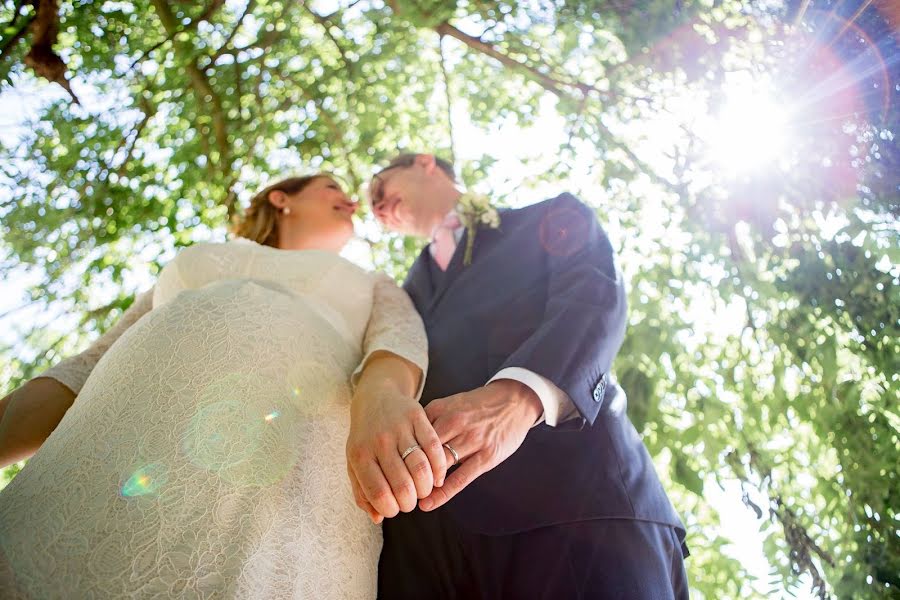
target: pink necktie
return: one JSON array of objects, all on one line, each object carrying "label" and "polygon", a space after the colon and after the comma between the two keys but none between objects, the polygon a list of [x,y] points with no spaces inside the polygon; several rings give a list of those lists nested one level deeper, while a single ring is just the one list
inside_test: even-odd
[{"label": "pink necktie", "polygon": [[462,225],[456,214],[450,213],[432,234],[431,251],[432,256],[436,263],[442,271],[446,271],[455,251],[457,244],[455,237],[455,231]]}]

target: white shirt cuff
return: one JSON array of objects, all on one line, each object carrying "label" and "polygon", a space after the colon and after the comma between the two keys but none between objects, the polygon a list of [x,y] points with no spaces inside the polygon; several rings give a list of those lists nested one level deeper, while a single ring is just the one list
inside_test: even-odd
[{"label": "white shirt cuff", "polygon": [[527,369],[516,367],[508,367],[499,372],[486,383],[501,379],[508,379],[518,381],[533,390],[538,396],[544,410],[542,417],[536,422],[535,426],[545,421],[549,426],[553,427],[577,415],[577,411],[569,396],[549,380]]}]

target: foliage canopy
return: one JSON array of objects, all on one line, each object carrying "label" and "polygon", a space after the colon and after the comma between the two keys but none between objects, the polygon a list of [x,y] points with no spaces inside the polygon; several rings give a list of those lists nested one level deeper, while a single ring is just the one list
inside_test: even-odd
[{"label": "foliage canopy", "polygon": [[[0,269],[5,277],[31,282],[24,303],[3,316],[43,315],[3,352],[3,380],[9,389],[84,344],[116,319],[144,277],[153,275],[178,246],[221,235],[229,218],[267,179],[293,169],[333,171],[359,190],[375,166],[401,149],[429,149],[452,157],[461,118],[496,135],[504,126],[537,127],[551,114],[563,127],[553,145],[517,150],[516,157],[530,174],[524,181],[502,181],[495,160],[505,150],[501,134],[462,163],[462,181],[492,191],[501,203],[515,201],[517,191],[560,181],[591,204],[612,232],[630,285],[630,331],[617,361],[618,377],[629,396],[629,408],[690,531],[692,586],[706,598],[764,595],[768,582],[751,582],[746,567],[724,553],[719,516],[708,498],[711,485],[741,491],[748,518],[759,519],[775,584],[796,591],[801,575],[823,597],[886,598],[900,586],[899,364],[900,314],[897,222],[900,154],[894,146],[898,100],[896,17],[870,3],[788,2],[769,11],[733,0],[634,0],[526,2],[409,0],[344,2],[105,0],[67,3],[3,0],[0,72],[6,94],[38,85],[36,74],[71,88],[40,86],[44,101],[17,135],[2,137]],[[749,90],[767,90],[784,111],[789,143],[776,151],[774,138],[758,150],[767,159],[757,166],[746,152],[723,164],[705,127]],[[412,260],[415,241],[368,233],[372,264],[401,278]],[[751,131],[738,129],[720,149],[748,144]],[[62,328],[55,316],[74,315]]]}]

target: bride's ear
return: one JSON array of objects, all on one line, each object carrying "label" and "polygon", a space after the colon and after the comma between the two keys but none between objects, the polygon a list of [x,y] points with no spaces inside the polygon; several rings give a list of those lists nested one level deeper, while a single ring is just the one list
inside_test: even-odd
[{"label": "bride's ear", "polygon": [[283,191],[279,190],[273,190],[268,193],[268,202],[280,212],[286,205],[288,200],[287,196]]}]

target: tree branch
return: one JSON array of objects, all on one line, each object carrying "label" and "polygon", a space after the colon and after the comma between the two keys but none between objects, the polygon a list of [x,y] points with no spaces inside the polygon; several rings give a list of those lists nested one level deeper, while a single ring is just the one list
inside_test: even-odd
[{"label": "tree branch", "polygon": [[305,2],[301,3],[303,7],[322,27],[326,35],[338,51],[340,55],[345,68],[349,77],[353,76],[351,62],[347,57],[343,48],[331,32],[330,28],[333,23],[323,16],[317,13],[307,6]]},{"label": "tree branch", "polygon": [[566,95],[565,88],[571,88],[579,91],[583,94],[596,93],[605,99],[615,95],[584,82],[569,82],[542,72],[527,63],[518,61],[480,38],[466,34],[448,22],[443,22],[434,29],[441,35],[447,35],[460,41],[470,48],[497,60],[502,64],[515,70],[521,71],[527,76],[538,83],[548,91],[560,97]]},{"label": "tree branch", "polygon": [[615,147],[625,153],[628,158],[634,164],[638,171],[644,173],[658,184],[672,192],[680,196],[683,194],[684,190],[676,183],[670,181],[645,164],[627,145],[619,141],[607,127],[603,124],[599,115],[594,120],[595,125],[602,136],[609,140]]},{"label": "tree branch", "polygon": [[140,63],[149,57],[149,55],[167,43],[173,40],[175,35],[184,30],[180,30],[172,35],[166,37],[162,40],[144,52],[136,59],[130,65],[128,70],[131,71]]},{"label": "tree branch", "polygon": [[225,4],[225,0],[211,0],[210,4],[202,14],[196,19],[191,22],[189,26],[193,28],[198,24],[203,21],[209,22],[216,12]]},{"label": "tree branch", "polygon": [[145,111],[142,119],[134,129],[129,141],[125,156],[116,169],[116,174],[121,177],[123,174],[126,166],[131,159],[138,140],[149,121],[155,113],[154,108],[150,106],[149,102],[145,102]]},{"label": "tree branch", "polygon": [[439,35],[452,37],[462,42],[470,48],[493,58],[502,64],[515,70],[524,71],[526,75],[540,84],[547,90],[558,96],[565,95],[560,88],[561,82],[549,76],[538,71],[529,65],[519,62],[498,50],[493,46],[476,37],[467,34],[446,22],[437,26],[436,30]]},{"label": "tree branch", "polygon": [[[228,140],[227,123],[221,100],[213,89],[204,73],[198,66],[196,60],[191,55],[191,49],[186,47],[184,43],[176,41],[176,50],[187,64],[186,69],[193,88],[200,104],[210,104],[213,127],[219,155],[218,165],[223,173],[230,168],[231,156]],[[151,0],[165,30],[169,36],[174,37],[178,30],[177,22],[166,0]]]},{"label": "tree branch", "polygon": [[19,41],[24,37],[29,26],[35,18],[35,15],[31,15],[22,25],[20,29],[13,34],[0,49],[0,62],[6,59],[8,55]]},{"label": "tree branch", "polygon": [[42,364],[51,353],[55,353],[62,344],[68,337],[70,333],[65,333],[58,337],[40,354],[31,362],[33,366]]},{"label": "tree branch", "polygon": [[40,298],[38,299],[34,299],[23,304],[12,308],[0,314],[0,320],[1,320],[19,311],[34,305],[44,300]]},{"label": "tree branch", "polygon": [[450,83],[446,66],[446,59],[444,53],[443,41],[444,36],[439,33],[439,42],[440,64],[445,88],[447,115],[448,134],[450,145],[450,159],[452,164],[456,162],[455,156],[452,113],[452,97],[450,87]]},{"label": "tree branch", "polygon": [[361,0],[355,0],[349,3],[346,7],[339,7],[333,12],[327,15],[322,15],[324,19],[331,21],[334,16],[336,16],[344,12],[348,11],[358,4],[359,4]]},{"label": "tree branch", "polygon": [[221,56],[232,41],[240,29],[247,15],[250,14],[255,6],[256,0],[248,0],[243,12],[239,17],[233,29],[220,47],[212,55],[210,63],[214,64],[217,59]]},{"label": "tree branch", "polygon": [[202,15],[175,31],[167,34],[165,38],[147,50],[139,57],[133,61],[129,67],[129,71],[133,70],[135,66],[147,58],[152,53],[167,43],[172,41],[179,33],[195,29],[200,22],[205,21],[209,21],[216,11],[224,5],[224,0],[212,0],[209,6]]},{"label": "tree branch", "polygon": [[[340,127],[333,116],[321,104],[318,98],[308,92],[306,82],[298,82],[292,78],[291,81],[297,84],[296,88],[308,101],[312,101],[316,108],[318,115],[325,123],[337,143],[344,151],[348,156],[352,155],[353,149],[349,147],[343,132],[345,128]],[[348,159],[347,163],[349,176],[353,179],[353,183],[357,186],[361,185],[363,181],[355,171],[353,167],[352,162]],[[296,104],[296,100],[288,96],[275,111],[281,111],[292,105]]]},{"label": "tree branch", "polygon": [[[271,31],[266,31],[253,42],[245,46],[228,51],[223,44],[213,55],[209,55],[204,57],[207,61],[203,68],[208,68],[216,60],[221,56],[226,54],[234,56],[240,52],[253,48],[265,51],[284,37],[286,30],[279,31],[275,29]],[[283,12],[279,18],[283,18],[284,14]],[[263,54],[260,58],[264,58]]]},{"label": "tree branch", "polygon": [[35,18],[30,21],[30,28],[32,35],[32,47],[24,59],[24,63],[33,69],[37,75],[57,84],[67,91],[76,104],[80,104],[65,75],[66,65],[53,48],[57,41],[59,26],[59,7],[58,0],[34,0],[36,8]]},{"label": "tree branch", "polygon": [[18,19],[20,15],[22,9],[25,3],[25,0],[18,0],[14,6],[12,16],[10,20],[2,29],[7,29],[13,27]]}]

